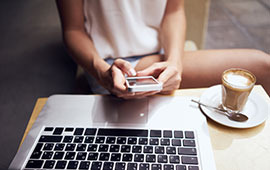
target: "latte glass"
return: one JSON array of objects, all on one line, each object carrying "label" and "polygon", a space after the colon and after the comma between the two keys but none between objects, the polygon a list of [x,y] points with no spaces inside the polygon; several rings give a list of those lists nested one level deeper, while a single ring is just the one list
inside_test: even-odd
[{"label": "latte glass", "polygon": [[224,109],[229,110],[236,111],[242,111],[248,99],[248,97],[255,84],[256,80],[256,78],[254,74],[247,70],[239,68],[230,68],[232,69],[225,70],[222,75],[222,105]]}]

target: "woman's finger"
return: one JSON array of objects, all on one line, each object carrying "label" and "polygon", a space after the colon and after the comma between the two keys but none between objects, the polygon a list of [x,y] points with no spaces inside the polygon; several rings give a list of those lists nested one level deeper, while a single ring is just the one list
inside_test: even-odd
[{"label": "woman's finger", "polygon": [[129,76],[136,76],[136,72],[132,66],[129,62],[122,59],[116,59],[113,64],[114,65],[119,68],[119,69],[125,73]]}]

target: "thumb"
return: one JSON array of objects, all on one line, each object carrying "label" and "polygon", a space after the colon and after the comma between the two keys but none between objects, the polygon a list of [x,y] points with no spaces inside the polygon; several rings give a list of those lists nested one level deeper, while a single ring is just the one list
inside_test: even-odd
[{"label": "thumb", "polygon": [[136,76],[136,72],[130,63],[131,62],[126,61],[122,59],[116,59],[113,64],[117,67],[123,72],[127,74],[129,76]]},{"label": "thumb", "polygon": [[160,76],[158,75],[167,67],[162,63],[156,63],[152,64],[152,65],[148,67],[143,70],[137,72],[137,76],[151,76],[149,75],[156,77]]}]

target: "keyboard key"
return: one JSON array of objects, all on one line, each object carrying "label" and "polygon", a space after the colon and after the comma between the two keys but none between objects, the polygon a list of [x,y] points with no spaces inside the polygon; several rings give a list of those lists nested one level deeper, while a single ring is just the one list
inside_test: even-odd
[{"label": "keyboard key", "polygon": [[158,154],[164,154],[164,147],[160,146],[156,146],[155,149],[155,153]]},{"label": "keyboard key", "polygon": [[168,162],[168,158],[167,155],[158,155],[158,163],[167,163]]},{"label": "keyboard key", "polygon": [[63,142],[66,143],[71,143],[73,139],[73,136],[65,136]]},{"label": "keyboard key", "polygon": [[76,146],[76,144],[67,144],[65,150],[66,151],[74,151],[74,150]]},{"label": "keyboard key", "polygon": [[128,138],[128,144],[137,144],[137,138],[133,138],[132,137]]},{"label": "keyboard key", "polygon": [[104,170],[112,170],[113,169],[114,163],[112,162],[104,162],[103,169]]},{"label": "keyboard key", "polygon": [[127,137],[118,137],[117,140],[117,144],[125,144],[127,139],[125,138]]},{"label": "keyboard key", "polygon": [[152,164],[151,166],[151,170],[162,170],[162,165],[160,164]]},{"label": "keyboard key", "polygon": [[77,161],[69,161],[67,168],[68,169],[77,169],[78,165],[79,162]]},{"label": "keyboard key", "polygon": [[107,136],[125,136],[142,137],[147,137],[148,135],[148,130],[134,129],[102,129],[102,128],[98,130],[98,135]]},{"label": "keyboard key", "polygon": [[161,130],[151,130],[150,133],[150,137],[161,137]]},{"label": "keyboard key", "polygon": [[76,158],[76,160],[85,160],[86,158],[87,153],[85,152],[78,152]]},{"label": "keyboard key", "polygon": [[115,164],[115,170],[125,170],[126,164],[124,163],[119,163],[119,162]]},{"label": "keyboard key", "polygon": [[195,140],[183,140],[183,145],[186,146],[195,147],[196,145],[195,144]]},{"label": "keyboard key", "polygon": [[66,129],[65,127],[65,132],[73,132],[74,128],[67,127]]},{"label": "keyboard key", "polygon": [[182,156],[181,159],[183,164],[198,164],[198,161],[197,157],[192,157]]},{"label": "keyboard key", "polygon": [[51,142],[56,143],[57,142],[61,142],[61,141],[63,137],[61,136],[54,136],[42,135],[39,140],[39,142],[47,142],[45,143]]},{"label": "keyboard key", "polygon": [[54,145],[53,143],[46,143],[43,148],[44,151],[51,151],[53,149]]},{"label": "keyboard key", "polygon": [[112,153],[111,156],[111,161],[120,161],[121,159],[121,154],[119,153]]},{"label": "keyboard key", "polygon": [[100,146],[99,144],[99,148],[98,151],[101,152],[107,152],[109,148],[109,145],[107,145],[101,144]]},{"label": "keyboard key", "polygon": [[95,143],[104,143],[105,139],[105,137],[99,137],[101,136],[97,137],[96,138]]},{"label": "keyboard key", "polygon": [[95,128],[86,128],[84,135],[93,135],[93,137],[96,133],[97,129]]},{"label": "keyboard key", "polygon": [[91,166],[91,170],[100,170],[102,165],[102,162],[92,162]]},{"label": "keyboard key", "polygon": [[68,161],[57,161],[55,168],[56,169],[65,169],[67,162]]},{"label": "keyboard key", "polygon": [[137,170],[137,165],[138,167],[137,163],[128,163],[127,166],[127,170]]},{"label": "keyboard key", "polygon": [[86,150],[86,146],[88,145],[84,144],[78,144],[76,150],[77,151],[85,151]]},{"label": "keyboard key", "polygon": [[61,144],[59,143],[55,145],[54,150],[55,151],[63,151],[63,150],[65,146],[65,144]]},{"label": "keyboard key", "polygon": [[144,153],[153,153],[153,146],[144,146]]},{"label": "keyboard key", "polygon": [[155,138],[150,138],[150,145],[159,145],[159,139]]},{"label": "keyboard key", "polygon": [[178,154],[181,155],[197,155],[197,153],[196,148],[178,148]]},{"label": "keyboard key", "polygon": [[64,129],[65,128],[55,128],[54,133],[53,131],[53,135],[61,135]]},{"label": "keyboard key", "polygon": [[166,138],[172,138],[172,131],[168,130],[164,130],[163,133],[163,137]]},{"label": "keyboard key", "polygon": [[140,163],[139,168],[139,170],[150,170],[150,165],[147,163]]},{"label": "keyboard key", "polygon": [[90,162],[88,161],[82,161],[80,164],[79,169],[89,169],[90,165]]},{"label": "keyboard key", "polygon": [[93,143],[94,139],[94,137],[87,136],[86,138],[85,136],[85,140],[84,143]]},{"label": "keyboard key", "polygon": [[170,145],[170,139],[163,139],[165,138],[161,139],[161,145],[168,146]]},{"label": "keyboard key", "polygon": [[189,165],[188,170],[199,170],[199,167],[197,166],[190,166]]},{"label": "keyboard key", "polygon": [[44,161],[42,160],[29,160],[26,166],[26,168],[41,168]]},{"label": "keyboard key", "polygon": [[108,153],[100,153],[99,160],[104,161],[108,161],[110,156],[110,154]]},{"label": "keyboard key", "polygon": [[108,151],[113,152],[119,152],[120,148],[120,145],[111,145],[110,148],[110,150]]},{"label": "keyboard key", "polygon": [[144,154],[135,154],[134,157],[134,161],[137,162],[144,162]]},{"label": "keyboard key", "polygon": [[181,146],[181,140],[179,139],[172,139],[172,145],[175,146]]},{"label": "keyboard key", "polygon": [[43,145],[43,143],[38,143],[35,148],[34,151],[36,152],[41,151],[41,149]]},{"label": "keyboard key", "polygon": [[183,138],[183,131],[174,131],[174,137],[177,138]]},{"label": "keyboard key", "polygon": [[142,145],[147,145],[148,143],[148,138],[139,138],[139,144]]},{"label": "keyboard key", "polygon": [[156,156],[154,155],[146,155],[146,162],[156,162]]},{"label": "keyboard key", "polygon": [[132,161],[132,159],[133,155],[131,154],[123,154],[122,161]]},{"label": "keyboard key", "polygon": [[131,146],[129,145],[122,145],[121,148],[121,152],[130,152],[131,150]]},{"label": "keyboard key", "polygon": [[53,155],[53,152],[44,152],[41,159],[51,159]]},{"label": "keyboard key", "polygon": [[75,136],[74,141],[72,142],[77,143],[82,143],[84,139],[84,137],[82,136]]},{"label": "keyboard key", "polygon": [[53,159],[62,159],[64,155],[64,152],[55,152]]},{"label": "keyboard key", "polygon": [[54,128],[52,127],[47,127],[43,130],[47,132],[53,131]]},{"label": "keyboard key", "polygon": [[176,170],[187,170],[187,167],[184,165],[176,165]]},{"label": "keyboard key", "polygon": [[88,160],[97,160],[98,158],[98,153],[89,153],[88,156]]},{"label": "keyboard key", "polygon": [[142,146],[140,146],[134,145],[136,146],[132,146],[132,153],[141,153],[142,151]]},{"label": "keyboard key", "polygon": [[88,147],[87,151],[97,151],[97,149],[98,145],[94,144],[89,144]]},{"label": "keyboard key", "polygon": [[73,135],[82,135],[84,130],[83,128],[76,128]]},{"label": "keyboard key", "polygon": [[46,169],[53,169],[54,166],[56,161],[52,160],[47,160],[44,165],[43,168]]},{"label": "keyboard key", "polygon": [[180,159],[179,156],[169,156],[170,163],[175,163],[179,164],[180,163]]},{"label": "keyboard key", "polygon": [[31,156],[30,158],[33,159],[39,159],[41,157],[42,153],[42,151],[36,151],[38,152],[34,151]]},{"label": "keyboard key", "polygon": [[176,154],[176,147],[166,147],[166,153],[169,154]]},{"label": "keyboard key", "polygon": [[192,131],[185,131],[185,138],[195,139],[194,138],[194,132]]},{"label": "keyboard key", "polygon": [[106,142],[108,144],[114,144],[116,140],[116,137],[107,137]]},{"label": "keyboard key", "polygon": [[64,159],[69,160],[74,160],[76,152],[67,152]]},{"label": "keyboard key", "polygon": [[174,166],[172,165],[164,165],[164,170],[174,170]]}]

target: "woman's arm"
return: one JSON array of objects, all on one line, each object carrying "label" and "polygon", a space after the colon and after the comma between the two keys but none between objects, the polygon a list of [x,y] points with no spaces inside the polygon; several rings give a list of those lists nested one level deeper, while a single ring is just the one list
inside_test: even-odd
[{"label": "woman's arm", "polygon": [[124,98],[123,93],[126,93],[125,79],[123,73],[124,72],[130,75],[130,69],[132,69],[131,65],[127,62],[122,60],[118,60],[111,66],[104,61],[99,55],[90,36],[86,33],[84,25],[83,0],[56,0],[62,25],[62,29],[64,42],[69,52],[77,63],[83,67],[86,71],[97,79],[100,84],[106,88],[111,92]]},{"label": "woman's arm", "polygon": [[62,26],[63,39],[66,46],[69,52],[77,63],[80,65],[92,75],[96,78],[100,77],[97,72],[94,68],[98,69],[104,72],[109,69],[110,66],[99,56],[95,47],[91,39],[85,31],[84,23],[83,6],[83,0],[57,0],[57,5],[59,12],[60,17]]},{"label": "woman's arm", "polygon": [[170,62],[177,63],[180,68],[181,66],[185,40],[186,28],[186,21],[184,7],[184,0],[169,0],[167,4],[166,9],[162,23],[160,33],[161,37],[162,47],[164,48],[165,54],[165,60]]},{"label": "woman's arm", "polygon": [[162,62],[155,63],[149,67],[142,71],[138,72],[138,75],[154,75],[158,74],[158,80],[163,84],[163,88],[162,93],[169,93],[175,89],[179,89],[181,81],[182,67],[182,61],[185,38],[186,24],[184,8],[184,0],[168,0],[164,16],[161,25],[160,32],[161,42],[165,52],[164,57],[164,61]]}]

